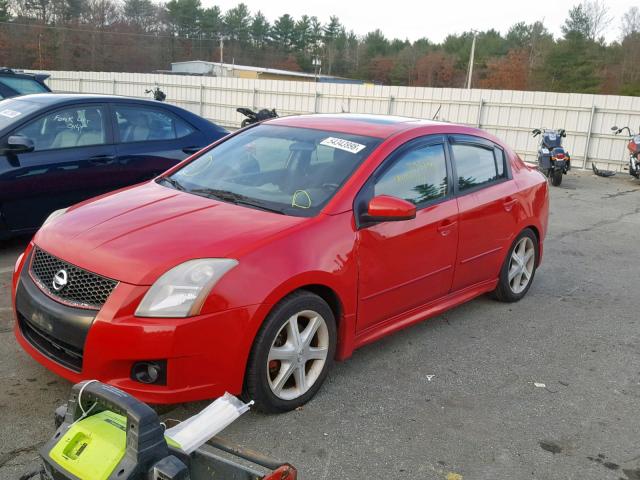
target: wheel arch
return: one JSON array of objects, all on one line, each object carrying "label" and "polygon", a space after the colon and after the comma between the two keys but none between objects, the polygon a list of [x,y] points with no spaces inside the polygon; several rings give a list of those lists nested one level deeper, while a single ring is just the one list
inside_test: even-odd
[{"label": "wheel arch", "polygon": [[317,295],[327,303],[331,309],[336,321],[336,326],[337,328],[342,320],[342,316],[344,311],[344,307],[340,298],[337,292],[329,286],[322,284],[310,284],[301,286],[294,291],[306,290]]},{"label": "wheel arch", "polygon": [[337,332],[336,359],[341,360],[348,358],[353,350],[355,328],[352,324],[355,318],[355,314],[350,312],[354,307],[349,304],[355,302],[355,292],[346,289],[333,282],[331,276],[319,278],[315,274],[312,279],[306,276],[288,281],[271,292],[262,306],[264,310],[259,314],[260,324],[256,325],[253,337],[254,338],[275,306],[286,297],[298,291],[306,291],[316,294],[326,302],[334,315]]},{"label": "wheel arch", "polygon": [[531,224],[526,225],[520,230],[521,232],[526,229],[532,230],[536,238],[538,247],[538,259],[535,267],[539,266],[542,260],[542,255],[543,247],[541,235],[539,227],[531,223]]}]

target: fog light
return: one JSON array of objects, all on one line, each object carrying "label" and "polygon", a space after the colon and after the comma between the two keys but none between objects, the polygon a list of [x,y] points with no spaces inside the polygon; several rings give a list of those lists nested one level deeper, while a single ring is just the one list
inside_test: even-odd
[{"label": "fog light", "polygon": [[143,361],[137,362],[132,366],[131,373],[131,378],[136,381],[146,384],[166,385],[167,369],[167,360],[150,360],[148,361]]}]

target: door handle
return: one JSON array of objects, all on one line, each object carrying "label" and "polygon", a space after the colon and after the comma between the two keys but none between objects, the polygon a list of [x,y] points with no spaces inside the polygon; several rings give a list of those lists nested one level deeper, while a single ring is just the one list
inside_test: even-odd
[{"label": "door handle", "polygon": [[186,147],[182,149],[183,152],[187,154],[193,154],[201,150],[204,147],[194,146],[189,146],[191,147]]},{"label": "door handle", "polygon": [[518,201],[517,199],[506,199],[503,204],[505,211],[510,212],[514,206],[515,205],[519,202]]},{"label": "door handle", "polygon": [[452,229],[456,226],[457,222],[455,221],[451,221],[445,220],[437,227],[437,231],[443,236],[446,236],[450,234]]},{"label": "door handle", "polygon": [[114,163],[116,159],[116,155],[95,155],[97,156],[90,157],[89,160],[90,163],[96,165],[106,165]]}]

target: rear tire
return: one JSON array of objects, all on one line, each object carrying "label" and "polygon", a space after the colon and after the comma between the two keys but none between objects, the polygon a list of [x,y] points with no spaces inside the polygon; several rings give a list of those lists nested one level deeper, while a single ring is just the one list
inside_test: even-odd
[{"label": "rear tire", "polygon": [[320,297],[308,291],[301,290],[291,294],[280,301],[269,314],[254,341],[247,367],[244,392],[244,398],[254,400],[256,409],[268,413],[278,413],[292,410],[308,402],[319,390],[333,364],[335,354],[337,337],[335,318],[329,305]]},{"label": "rear tire", "polygon": [[493,293],[495,298],[500,301],[509,303],[518,301],[525,296],[533,282],[539,259],[539,249],[538,240],[534,232],[530,228],[525,228],[514,241],[510,249],[502,267],[498,284]]},{"label": "rear tire", "polygon": [[562,170],[556,170],[552,172],[551,177],[551,182],[553,186],[557,186],[561,185],[562,181],[563,174]]}]

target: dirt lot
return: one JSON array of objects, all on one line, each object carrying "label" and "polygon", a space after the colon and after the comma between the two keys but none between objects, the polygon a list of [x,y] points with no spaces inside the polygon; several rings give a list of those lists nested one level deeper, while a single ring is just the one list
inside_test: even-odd
[{"label": "dirt lot", "polygon": [[[545,260],[526,299],[510,306],[482,298],[356,352],[351,360],[337,365],[318,397],[301,410],[277,417],[248,413],[223,433],[229,439],[297,465],[304,479],[366,479],[381,478],[463,479],[640,479],[640,414],[640,321],[638,295],[640,284],[640,183],[623,174],[608,180],[587,173],[571,173],[560,188],[552,188],[551,228],[545,244]],[[19,349],[13,337],[8,285],[13,264],[25,239],[0,247],[0,419],[0,479],[13,479],[34,464],[36,449],[52,432],[52,410],[66,399],[70,385],[38,365]],[[183,418],[201,408],[202,404],[178,406],[169,416]]]}]

